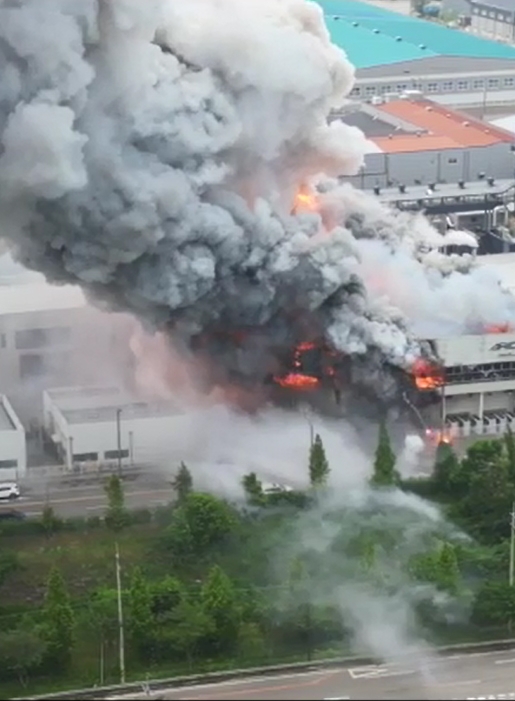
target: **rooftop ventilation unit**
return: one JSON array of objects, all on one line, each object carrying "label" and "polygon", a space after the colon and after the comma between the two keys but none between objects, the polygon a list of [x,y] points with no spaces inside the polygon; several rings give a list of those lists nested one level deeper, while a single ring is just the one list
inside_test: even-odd
[{"label": "rooftop ventilation unit", "polygon": [[458,183],[459,188],[461,189],[465,189],[465,182],[464,180],[460,180]]},{"label": "rooftop ventilation unit", "polygon": [[373,190],[375,195],[378,196],[380,195],[381,191],[379,186],[374,186]]},{"label": "rooftop ventilation unit", "polygon": [[492,177],[488,177],[487,182],[490,187],[493,187],[495,182],[494,178]]},{"label": "rooftop ventilation unit", "polygon": [[479,172],[478,175],[478,179],[480,180],[484,180],[485,178],[485,173],[483,172]]},{"label": "rooftop ventilation unit", "polygon": [[398,188],[400,193],[403,194],[406,192],[406,186],[403,184],[399,184]]}]

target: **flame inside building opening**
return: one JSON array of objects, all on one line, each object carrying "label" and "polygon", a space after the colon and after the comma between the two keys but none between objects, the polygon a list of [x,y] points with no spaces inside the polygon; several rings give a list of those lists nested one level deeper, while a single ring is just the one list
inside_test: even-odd
[{"label": "flame inside building opening", "polygon": [[[150,332],[163,331],[177,352],[191,355],[217,383],[251,388],[263,385],[309,394],[331,386],[336,394],[351,388],[387,405],[398,403],[414,382],[425,391],[439,386],[439,373],[422,366],[435,360],[423,341],[428,329],[459,335],[492,321],[515,319],[515,304],[487,271],[475,269],[472,261],[442,256],[446,241],[424,218],[382,206],[374,197],[353,188],[344,178],[358,174],[369,145],[361,131],[329,117],[346,102],[354,83],[354,70],[343,51],[331,43],[320,6],[307,0],[87,0],[5,0],[0,5],[0,216],[3,234],[21,262],[55,282],[80,284],[93,301],[137,316]],[[304,340],[318,339],[314,348],[302,348]]]}]

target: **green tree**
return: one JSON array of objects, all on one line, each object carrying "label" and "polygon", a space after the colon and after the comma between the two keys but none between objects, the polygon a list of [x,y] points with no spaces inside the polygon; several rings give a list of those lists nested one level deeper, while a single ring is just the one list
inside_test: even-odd
[{"label": "green tree", "polygon": [[264,501],[264,497],[262,483],[254,472],[251,472],[243,477],[242,484],[249,504],[254,505],[261,505]]},{"label": "green tree", "polygon": [[239,623],[239,613],[235,588],[232,582],[225,572],[217,564],[210,569],[207,580],[203,586],[201,595],[204,611],[213,622],[214,628],[213,645],[219,651],[230,651],[235,645]]},{"label": "green tree", "polygon": [[481,586],[476,595],[473,607],[472,617],[475,623],[488,626],[495,625],[506,625],[515,619],[515,587],[510,586],[508,582],[504,581],[486,581]]},{"label": "green tree", "polygon": [[17,678],[22,686],[27,686],[30,672],[37,669],[42,663],[45,652],[45,643],[32,631],[21,629],[16,629],[0,633],[0,668],[4,673],[7,671]]},{"label": "green tree", "polygon": [[456,455],[451,446],[446,442],[440,442],[437,447],[433,477],[434,481],[439,493],[452,495],[452,490],[453,484],[459,471],[459,462]]},{"label": "green tree", "polygon": [[152,598],[149,586],[140,568],[135,568],[132,575],[128,592],[128,610],[129,628],[132,642],[137,653],[142,659],[148,659],[151,654],[153,635],[155,624],[154,617],[152,613]]},{"label": "green tree", "polygon": [[455,548],[451,543],[445,542],[441,548],[438,555],[438,584],[440,588],[452,594],[457,593],[460,577],[460,573]]},{"label": "green tree", "polygon": [[47,538],[50,538],[59,528],[62,522],[57,517],[52,506],[48,503],[44,506],[41,518],[41,522],[45,533]]},{"label": "green tree", "polygon": [[173,481],[173,486],[176,492],[178,503],[183,503],[187,497],[192,492],[193,484],[193,480],[190,472],[184,462],[181,462],[179,469]]},{"label": "green tree", "polygon": [[43,610],[43,619],[42,638],[46,646],[46,657],[50,666],[61,671],[67,668],[71,660],[71,655],[74,644],[75,620],[66,586],[61,573],[57,568],[52,568],[48,579]]},{"label": "green tree", "polygon": [[380,423],[378,443],[375,455],[372,477],[370,481],[374,487],[390,487],[399,483],[400,477],[395,468],[396,461],[396,457],[391,446],[391,441],[384,421]]},{"label": "green tree", "polygon": [[509,424],[508,425],[507,430],[504,436],[504,443],[507,457],[508,471],[509,476],[512,483],[515,484],[515,439],[513,433]]},{"label": "green tree", "polygon": [[163,545],[177,557],[191,556],[202,557],[222,543],[234,531],[237,521],[235,512],[226,502],[210,494],[193,492],[186,497],[183,504],[175,510],[170,526],[166,529],[163,539]]},{"label": "green tree", "polygon": [[113,474],[108,479],[105,486],[105,491],[108,502],[105,518],[106,525],[112,530],[116,532],[121,530],[129,523],[129,514],[125,506],[125,496],[122,481],[118,475]]},{"label": "green tree", "polygon": [[259,663],[265,659],[266,655],[266,649],[265,640],[260,626],[254,622],[242,622],[239,627],[237,641],[237,647],[238,655],[242,661],[254,663]]},{"label": "green tree", "polygon": [[314,441],[310,447],[309,462],[309,470],[310,482],[313,487],[318,487],[323,486],[326,484],[330,470],[322,440],[319,434],[316,434]]},{"label": "green tree", "polygon": [[105,646],[113,643],[117,639],[118,629],[118,601],[117,592],[115,588],[102,587],[93,593],[90,598],[86,609],[87,623],[93,633],[98,641],[100,648],[103,650]]},{"label": "green tree", "polygon": [[288,612],[289,625],[295,638],[299,641],[306,653],[308,661],[312,658],[313,650],[313,609],[310,592],[311,590],[308,572],[305,564],[301,557],[297,556],[291,561],[288,580],[289,596]]},{"label": "green tree", "polygon": [[191,601],[185,597],[180,601],[171,614],[170,621],[170,626],[167,627],[165,633],[171,637],[172,646],[176,652],[185,656],[191,669],[194,661],[200,642],[207,638],[213,633],[214,625],[213,621],[203,607],[196,602]]}]

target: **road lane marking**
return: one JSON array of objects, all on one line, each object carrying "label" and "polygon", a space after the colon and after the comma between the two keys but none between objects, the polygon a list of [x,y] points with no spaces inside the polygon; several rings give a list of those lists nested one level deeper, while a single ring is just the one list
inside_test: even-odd
[{"label": "road lane marking", "polygon": [[511,664],[515,663],[515,658],[512,658],[508,659],[496,660],[494,663],[499,665],[504,664]]},{"label": "road lane marking", "polygon": [[[100,492],[97,494],[79,497],[73,497],[62,499],[34,500],[30,499],[25,499],[23,502],[19,499],[8,503],[11,510],[17,504],[22,504],[28,507],[50,504],[51,505],[84,502],[102,499],[103,502],[107,502],[107,497]],[[126,500],[131,497],[156,496],[162,497],[162,490],[156,490],[135,492],[127,492],[125,495]]]}]

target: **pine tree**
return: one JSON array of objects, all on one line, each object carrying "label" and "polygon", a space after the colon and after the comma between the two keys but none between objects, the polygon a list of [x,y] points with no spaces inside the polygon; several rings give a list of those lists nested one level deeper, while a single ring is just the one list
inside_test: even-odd
[{"label": "pine tree", "polygon": [[319,487],[326,484],[330,469],[326,456],[324,447],[320,435],[316,434],[315,439],[310,449],[309,462],[309,468],[310,482],[313,487]]},{"label": "pine tree", "polygon": [[389,435],[384,421],[380,423],[379,432],[379,438],[375,456],[373,474],[370,481],[373,487],[388,487],[397,484],[399,480],[399,474],[395,469],[396,457],[392,449]]},{"label": "pine tree", "polygon": [[118,476],[113,474],[107,481],[105,487],[105,491],[108,501],[108,505],[105,517],[105,522],[108,527],[114,531],[120,531],[129,523],[129,514],[125,506],[125,496],[122,481]]},{"label": "pine tree", "polygon": [[218,650],[229,650],[235,643],[240,621],[236,592],[233,582],[219,566],[215,564],[209,572],[207,580],[202,589],[202,602],[205,614],[214,622],[215,644]]},{"label": "pine tree", "polygon": [[257,477],[256,473],[252,472],[243,477],[242,483],[245,491],[248,502],[253,505],[258,505],[262,503],[264,498],[262,484],[260,480]]},{"label": "pine tree", "polygon": [[140,568],[136,568],[132,575],[128,595],[128,604],[129,626],[132,640],[139,656],[148,658],[150,651],[150,643],[155,622],[152,612],[152,597],[147,583]]},{"label": "pine tree", "polygon": [[177,500],[179,503],[183,503],[192,490],[193,486],[193,482],[191,474],[184,462],[181,462],[179,469],[172,483],[177,495]]},{"label": "pine tree", "polygon": [[441,588],[453,594],[457,592],[460,573],[455,548],[451,543],[444,543],[439,553],[438,562],[438,583]]},{"label": "pine tree", "polygon": [[70,663],[74,640],[74,634],[75,622],[74,615],[65,583],[60,572],[57,568],[53,568],[50,573],[48,581],[43,609],[43,627],[42,636],[47,648],[47,658],[51,666],[60,670],[66,669]]}]

